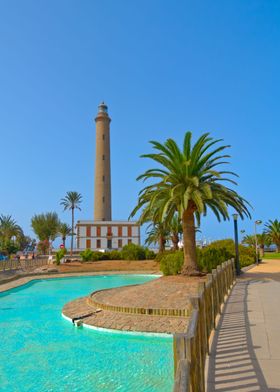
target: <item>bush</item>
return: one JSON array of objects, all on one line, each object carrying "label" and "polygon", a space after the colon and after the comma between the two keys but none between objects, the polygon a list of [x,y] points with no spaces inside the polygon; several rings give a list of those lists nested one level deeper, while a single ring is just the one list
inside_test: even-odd
[{"label": "bush", "polygon": [[65,248],[58,250],[55,255],[55,262],[58,266],[60,263],[62,258],[66,255],[67,251],[67,249]]},{"label": "bush", "polygon": [[121,260],[122,258],[122,253],[120,251],[116,250],[113,250],[109,252],[108,253],[109,260]]},{"label": "bush", "polygon": [[[223,249],[224,250],[220,252],[225,252],[224,255],[226,258],[220,262],[226,261],[231,258],[235,258],[235,244],[233,240],[231,239],[223,239],[225,240],[220,240],[212,242],[210,245],[205,248],[199,250],[199,252],[206,252],[207,249],[214,249],[218,250],[219,249]],[[239,245],[239,253],[240,267],[242,268],[249,265],[253,264],[255,261],[255,252],[253,248],[242,245]],[[210,265],[210,263],[207,268],[208,272],[209,271]],[[216,269],[216,266],[211,267]],[[214,262],[213,266],[214,264],[215,266],[215,260]]]},{"label": "bush", "polygon": [[93,251],[90,249],[86,249],[80,253],[80,255],[82,259],[82,261],[86,262],[87,261],[97,261],[102,260],[103,254],[103,253],[97,251]]},{"label": "bush", "polygon": [[121,253],[124,260],[145,260],[145,248],[142,247],[142,246],[131,243],[129,244],[124,246]]},{"label": "bush", "polygon": [[216,268],[218,264],[219,265],[223,263],[223,262],[232,258],[232,254],[227,248],[223,247],[219,248],[215,248],[210,246],[201,249],[197,247],[197,256],[198,266],[201,271],[206,272],[211,272],[211,270]]},{"label": "bush", "polygon": [[156,258],[156,253],[154,251],[150,250],[147,248],[145,248],[145,259],[148,260],[152,260]]},{"label": "bush", "polygon": [[176,251],[174,252],[165,254],[161,259],[160,264],[160,269],[163,273],[165,275],[176,275],[181,272],[182,267],[184,262],[184,255],[182,251]]},{"label": "bush", "polygon": [[162,252],[159,252],[156,254],[155,261],[159,262],[163,259],[162,258],[169,254],[173,254],[174,252],[174,250],[166,250]]}]

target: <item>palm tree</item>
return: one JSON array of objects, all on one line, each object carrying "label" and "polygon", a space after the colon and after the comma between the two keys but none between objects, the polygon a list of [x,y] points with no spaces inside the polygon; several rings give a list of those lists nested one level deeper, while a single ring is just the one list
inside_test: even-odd
[{"label": "palm tree", "polygon": [[53,242],[57,236],[59,232],[60,224],[61,224],[59,219],[57,213],[53,212],[47,212],[49,213],[34,215],[31,220],[31,225],[33,229],[33,230],[38,237],[40,241],[48,241],[49,245],[50,244],[52,240]]},{"label": "palm tree", "polygon": [[177,213],[176,215],[174,215],[170,223],[170,237],[173,245],[173,249],[176,250],[178,250],[179,249],[178,244],[180,240],[180,236],[182,233],[182,227],[181,220],[178,215]]},{"label": "palm tree", "polygon": [[82,197],[80,193],[74,191],[71,191],[67,192],[65,197],[61,199],[61,203],[60,204],[64,207],[64,211],[67,210],[71,210],[72,214],[72,221],[71,246],[71,256],[73,252],[73,248],[74,228],[74,210],[76,209],[80,210],[82,209],[78,206],[80,205],[82,201]]},{"label": "palm tree", "polygon": [[242,241],[242,244],[249,245],[247,246],[255,248],[256,244],[256,240],[254,235],[245,235]]},{"label": "palm tree", "polygon": [[271,241],[268,235],[264,232],[260,234],[257,234],[257,242],[259,246],[260,250],[260,256],[263,257],[264,255],[264,250],[265,246],[267,246],[271,245]]},{"label": "palm tree", "polygon": [[145,244],[149,245],[158,243],[159,245],[159,252],[163,252],[165,249],[165,245],[170,235],[170,233],[166,227],[164,223],[152,223],[148,226],[147,231],[147,237],[145,241]]},{"label": "palm tree", "polygon": [[11,215],[1,215],[0,218],[0,236],[3,242],[11,241],[12,237],[16,237],[16,239],[18,239],[23,236],[24,236],[22,228],[18,225]]},{"label": "palm tree", "polygon": [[173,139],[169,139],[163,144],[152,140],[151,143],[156,152],[141,157],[148,158],[161,165],[161,167],[148,170],[137,178],[137,180],[149,180],[150,184],[145,187],[140,191],[137,205],[129,216],[134,216],[138,210],[142,210],[139,222],[141,223],[151,214],[154,222],[164,222],[169,223],[177,211],[182,221],[184,249],[184,262],[182,273],[188,275],[195,275],[199,274],[197,263],[195,232],[195,217],[199,226],[201,214],[206,216],[209,208],[220,222],[221,218],[225,220],[229,219],[228,206],[233,207],[242,219],[246,216],[250,217],[249,206],[248,202],[235,191],[222,184],[225,181],[237,185],[231,178],[224,177],[227,175],[237,175],[231,172],[218,170],[217,166],[229,162],[224,162],[224,158],[228,158],[228,155],[220,155],[220,153],[229,146],[212,147],[222,140],[215,140],[207,133],[201,136],[193,146],[191,145],[192,133],[188,131],[185,135],[182,151]]},{"label": "palm tree", "polygon": [[66,223],[61,223],[59,230],[62,240],[64,246],[65,248],[65,243],[67,236],[71,235],[72,231],[71,227]]},{"label": "palm tree", "polygon": [[275,244],[277,248],[277,252],[280,252],[280,220],[279,222],[276,218],[274,221],[270,220],[265,224],[266,230],[265,232],[268,236],[271,241],[271,242]]}]

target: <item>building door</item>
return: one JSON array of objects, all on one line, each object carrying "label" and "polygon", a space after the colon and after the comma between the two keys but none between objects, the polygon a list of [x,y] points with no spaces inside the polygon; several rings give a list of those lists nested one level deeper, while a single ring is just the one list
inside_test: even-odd
[{"label": "building door", "polygon": [[109,239],[107,241],[107,248],[110,249],[112,248],[112,241],[113,240]]}]

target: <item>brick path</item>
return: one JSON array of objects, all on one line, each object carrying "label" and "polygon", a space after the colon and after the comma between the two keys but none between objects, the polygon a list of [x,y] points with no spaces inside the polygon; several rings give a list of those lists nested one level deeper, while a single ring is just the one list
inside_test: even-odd
[{"label": "brick path", "polygon": [[280,329],[280,260],[265,260],[262,264],[250,270],[238,281],[231,294],[222,315],[213,340],[209,362],[208,381],[208,392],[217,391],[227,392],[232,391],[248,392],[261,391],[280,391],[280,339],[279,335]]}]

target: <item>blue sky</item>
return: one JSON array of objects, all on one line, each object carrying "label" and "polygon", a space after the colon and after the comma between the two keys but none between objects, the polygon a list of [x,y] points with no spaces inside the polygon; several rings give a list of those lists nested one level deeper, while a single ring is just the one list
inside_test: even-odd
[{"label": "blue sky", "polygon": [[[108,104],[111,119],[112,181],[113,219],[126,219],[136,202],[141,185],[134,179],[150,165],[138,156],[151,150],[148,141],[152,139],[163,141],[170,137],[181,143],[185,132],[191,129],[195,139],[207,130],[216,138],[223,138],[227,144],[231,144],[231,169],[240,175],[238,191],[253,204],[252,219],[279,219],[279,117],[280,3],[276,1],[215,1],[113,0],[109,1],[37,0],[0,1],[0,160],[1,168],[0,213],[12,215],[28,234],[32,234],[30,219],[36,212],[57,211],[63,221],[70,222],[70,214],[62,212],[59,202],[68,190],[76,190],[83,195],[82,211],[76,214],[78,220],[93,218],[94,119],[99,102],[103,100]],[[210,214],[202,223],[202,236],[211,239],[232,236],[233,222],[219,223]],[[239,225],[249,233],[253,231],[253,221],[248,220]]]}]

